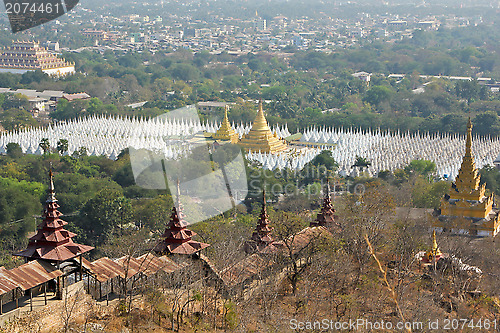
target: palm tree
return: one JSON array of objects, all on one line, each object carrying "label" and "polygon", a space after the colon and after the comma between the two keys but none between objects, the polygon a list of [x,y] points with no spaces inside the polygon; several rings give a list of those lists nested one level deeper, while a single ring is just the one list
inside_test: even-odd
[{"label": "palm tree", "polygon": [[66,152],[68,151],[68,140],[66,139],[60,139],[57,143],[57,149],[60,155],[62,155]]},{"label": "palm tree", "polygon": [[371,164],[372,163],[365,158],[358,156],[356,156],[356,158],[355,162],[352,167],[359,167],[361,172],[363,172],[364,168],[368,168]]},{"label": "palm tree", "polygon": [[40,147],[43,151],[44,155],[48,153],[50,150],[50,143],[48,138],[42,138],[40,143],[39,144]]}]

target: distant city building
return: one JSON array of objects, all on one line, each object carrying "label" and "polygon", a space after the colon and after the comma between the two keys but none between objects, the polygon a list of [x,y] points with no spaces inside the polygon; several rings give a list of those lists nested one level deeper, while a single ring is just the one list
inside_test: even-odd
[{"label": "distant city building", "polygon": [[439,21],[431,20],[429,21],[421,21],[417,22],[417,27],[418,27],[424,30],[436,30],[440,25]]},{"label": "distant city building", "polygon": [[352,74],[352,76],[357,78],[363,81],[368,85],[370,82],[372,74],[371,73],[363,72],[359,72]]},{"label": "distant city building", "polygon": [[87,30],[83,30],[82,33],[85,37],[88,37],[93,39],[102,40],[107,40],[108,38],[107,32],[102,30],[93,30],[89,29]]},{"label": "distant city building", "polygon": [[196,38],[200,36],[200,29],[190,28],[185,28],[183,33],[184,37],[191,37]]},{"label": "distant city building", "polygon": [[46,48],[42,47],[39,42],[31,41],[15,41],[12,46],[4,49],[0,52],[0,72],[23,73],[30,71],[41,70],[45,73],[51,76],[64,76],[75,73],[75,64],[67,62],[48,52]]},{"label": "distant city building", "polygon": [[206,114],[215,112],[215,111],[220,108],[224,108],[229,104],[225,102],[220,102],[208,101],[206,102],[198,102],[197,104],[198,108],[202,114]]},{"label": "distant city building", "polygon": [[54,42],[48,41],[44,43],[44,48],[45,46],[48,50],[57,52],[60,51],[60,46],[59,42]]},{"label": "distant city building", "polygon": [[80,93],[70,94],[64,94],[62,98],[70,102],[77,100],[86,100],[91,98],[91,96],[84,92]]},{"label": "distant city building", "polygon": [[397,30],[403,30],[407,28],[408,26],[408,25],[407,21],[401,20],[396,20],[394,21],[390,21],[386,24],[392,29]]},{"label": "distant city building", "polygon": [[257,19],[256,23],[256,30],[259,31],[266,31],[267,29],[267,21],[264,19]]}]

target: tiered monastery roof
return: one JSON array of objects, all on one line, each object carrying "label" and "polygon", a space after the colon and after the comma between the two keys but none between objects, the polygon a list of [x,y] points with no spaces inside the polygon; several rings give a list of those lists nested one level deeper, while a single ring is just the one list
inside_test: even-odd
[{"label": "tiered monastery roof", "polygon": [[54,189],[52,171],[50,171],[50,180],[47,198],[43,215],[43,221],[38,227],[36,235],[30,238],[27,249],[15,255],[24,257],[31,260],[42,259],[54,262],[60,262],[72,259],[95,248],[91,246],[83,245],[75,243],[71,239],[77,235],[63,228],[68,223],[59,218],[63,215],[57,209],[60,207],[57,202]]},{"label": "tiered monastery roof", "polygon": [[272,235],[272,231],[273,229],[270,225],[266,208],[266,202],[265,191],[263,191],[263,197],[262,208],[256,228],[252,235],[251,239],[245,243],[245,251],[248,252],[262,251],[266,247],[274,242]]},{"label": "tiered monastery roof", "polygon": [[335,210],[332,205],[330,193],[330,184],[328,180],[326,187],[326,189],[321,210],[317,215],[316,219],[310,223],[311,228],[312,227],[322,226],[327,227],[333,227],[340,230],[340,225],[335,220]]},{"label": "tiered monastery roof", "polygon": [[180,199],[179,189],[178,188],[177,202],[172,209],[170,220],[162,236],[162,240],[155,246],[154,251],[160,254],[178,254],[189,255],[194,254],[211,245],[193,240],[191,238],[197,234],[188,228],[187,229],[187,224],[184,220]]}]

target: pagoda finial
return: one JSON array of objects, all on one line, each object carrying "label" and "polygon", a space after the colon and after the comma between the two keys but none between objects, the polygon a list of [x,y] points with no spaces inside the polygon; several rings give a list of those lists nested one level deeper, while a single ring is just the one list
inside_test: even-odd
[{"label": "pagoda finial", "polygon": [[440,254],[440,251],[437,244],[436,236],[436,232],[437,231],[433,230],[432,241],[432,253],[435,254],[439,252]]},{"label": "pagoda finial", "polygon": [[472,125],[470,117],[468,119],[467,128],[466,147],[466,156],[472,156],[471,148],[472,140]]},{"label": "pagoda finial", "polygon": [[51,168],[49,171],[49,190],[50,192],[54,192],[55,187],[54,189],[53,178],[53,173]]},{"label": "pagoda finial", "polygon": [[329,201],[331,201],[330,186],[330,179],[328,176],[327,180],[326,189],[326,197],[327,197]]},{"label": "pagoda finial", "polygon": [[176,207],[180,212],[180,183],[179,178],[177,178],[176,191]]},{"label": "pagoda finial", "polygon": [[225,105],[224,122],[228,121],[226,122],[229,122],[228,117],[229,105]]},{"label": "pagoda finial", "polygon": [[263,203],[262,210],[265,211],[266,207],[266,202],[265,187],[263,190]]},{"label": "pagoda finial", "polygon": [[432,240],[432,244],[430,250],[426,252],[424,256],[423,255],[422,260],[424,263],[428,263],[437,262],[442,256],[443,255],[439,248],[437,244],[436,236],[436,232],[437,231],[433,230]]},{"label": "pagoda finial", "polygon": [[46,202],[49,203],[53,203],[57,202],[57,200],[55,196],[55,188],[53,182],[53,173],[51,168],[49,171],[49,181],[48,194]]}]

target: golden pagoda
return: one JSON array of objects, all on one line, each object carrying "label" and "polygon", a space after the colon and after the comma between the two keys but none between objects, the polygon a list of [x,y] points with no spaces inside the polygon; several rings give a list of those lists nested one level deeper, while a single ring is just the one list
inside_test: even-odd
[{"label": "golden pagoda", "polygon": [[223,121],[220,127],[217,131],[213,136],[212,138],[216,140],[229,141],[234,144],[238,143],[239,139],[238,135],[231,126],[228,119],[228,112],[229,106],[225,105],[225,112]]},{"label": "golden pagoda", "polygon": [[441,200],[440,213],[439,219],[435,221],[434,227],[442,231],[446,231],[450,229],[450,225],[451,220],[462,217],[471,222],[468,226],[455,228],[451,228],[460,233],[483,236],[495,236],[500,230],[500,224],[498,210],[493,208],[494,199],[494,195],[485,196],[486,184],[480,185],[480,176],[473,157],[471,149],[472,141],[472,125],[469,117],[467,126],[466,147],[465,155],[462,162],[461,167],[449,193]]},{"label": "golden pagoda", "polygon": [[246,151],[252,151],[257,152],[257,151],[269,153],[276,153],[287,149],[286,143],[272,133],[267,123],[263,110],[262,99],[259,103],[259,110],[251,129],[248,134],[247,134],[241,139],[240,144]]},{"label": "golden pagoda", "polygon": [[436,236],[436,232],[434,229],[432,239],[432,245],[430,249],[426,252],[422,258],[422,262],[427,263],[437,262],[443,255],[439,248],[437,244]]}]

